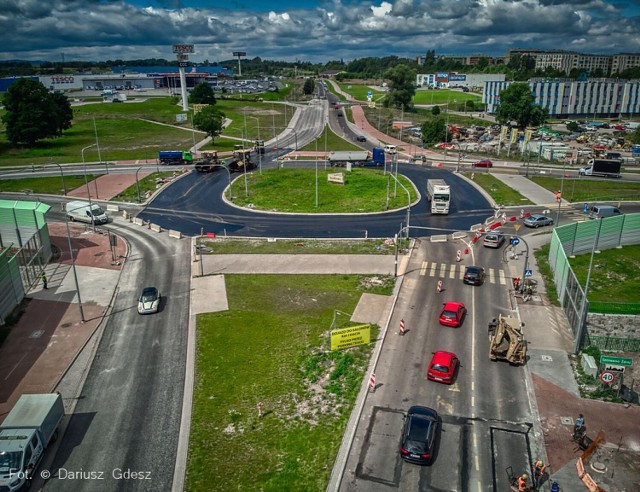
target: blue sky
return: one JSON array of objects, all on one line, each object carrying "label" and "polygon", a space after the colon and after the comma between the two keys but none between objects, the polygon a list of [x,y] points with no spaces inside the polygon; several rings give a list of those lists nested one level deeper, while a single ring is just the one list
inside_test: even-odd
[{"label": "blue sky", "polygon": [[511,48],[561,49],[593,54],[640,53],[640,0],[317,0],[282,0],[278,1],[230,0],[0,0],[0,26],[5,42],[0,44],[0,60],[16,59],[58,61],[62,59],[99,61],[120,59],[157,58],[173,59],[171,45],[177,43],[195,44],[196,53],[190,59],[196,62],[230,60],[234,51],[246,51],[249,58],[257,57],[273,60],[325,62],[331,60],[349,60],[371,56],[396,56],[413,58],[433,49],[438,54],[478,54],[501,57]]}]

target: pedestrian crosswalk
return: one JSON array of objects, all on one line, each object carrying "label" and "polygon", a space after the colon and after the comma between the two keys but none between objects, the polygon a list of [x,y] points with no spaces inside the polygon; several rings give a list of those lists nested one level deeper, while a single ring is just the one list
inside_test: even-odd
[{"label": "pedestrian crosswalk", "polygon": [[[453,280],[457,278],[461,280],[463,279],[466,265],[457,263],[451,264],[444,263],[423,261],[420,270],[420,276],[439,278],[442,279],[447,278]],[[488,268],[486,271],[486,282],[493,284],[507,285],[507,280],[504,270],[500,269]]]}]

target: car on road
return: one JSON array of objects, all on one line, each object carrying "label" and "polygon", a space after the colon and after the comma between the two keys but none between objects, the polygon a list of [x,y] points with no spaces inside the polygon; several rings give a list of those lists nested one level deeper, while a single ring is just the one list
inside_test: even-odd
[{"label": "car on road", "polygon": [[342,117],[343,115],[341,111],[338,111],[337,114],[338,117]]},{"label": "car on road", "polygon": [[545,215],[539,214],[533,214],[526,218],[525,218],[523,222],[525,226],[533,228],[537,228],[543,226],[548,226],[553,225],[553,219]]},{"label": "car on road", "polygon": [[358,135],[356,138],[357,141],[360,142],[365,142],[367,141],[366,137],[362,135]]},{"label": "car on road", "polygon": [[453,327],[459,327],[461,324],[466,311],[465,305],[463,303],[451,301],[446,301],[448,302],[443,303],[443,307],[439,316],[439,322],[441,325]]},{"label": "car on road", "polygon": [[446,384],[452,384],[454,380],[456,372],[459,366],[459,360],[456,354],[446,351],[435,351],[427,369],[427,378],[430,380]]},{"label": "car on road", "polygon": [[161,298],[161,295],[156,287],[145,287],[142,291],[141,295],[138,302],[138,314],[152,314],[158,312]]},{"label": "car on road", "polygon": [[486,276],[484,268],[479,266],[467,266],[464,273],[463,279],[463,283],[478,286],[483,284]]},{"label": "car on road", "polygon": [[500,248],[504,243],[506,239],[504,235],[498,230],[493,231],[489,232],[485,235],[483,242],[483,247],[494,248]]},{"label": "car on road", "polygon": [[401,457],[406,461],[417,464],[428,465],[432,463],[441,422],[440,418],[435,410],[428,407],[418,406],[411,406],[408,411],[405,418],[399,452]]},{"label": "car on road", "polygon": [[493,166],[493,164],[491,160],[481,160],[473,163],[472,166],[473,167],[492,168]]}]

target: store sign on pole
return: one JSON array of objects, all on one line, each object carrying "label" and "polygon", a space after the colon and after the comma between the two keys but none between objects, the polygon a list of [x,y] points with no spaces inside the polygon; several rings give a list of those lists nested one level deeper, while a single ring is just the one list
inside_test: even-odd
[{"label": "store sign on pole", "polygon": [[174,54],[175,53],[194,53],[194,45],[192,44],[174,44],[172,48]]}]

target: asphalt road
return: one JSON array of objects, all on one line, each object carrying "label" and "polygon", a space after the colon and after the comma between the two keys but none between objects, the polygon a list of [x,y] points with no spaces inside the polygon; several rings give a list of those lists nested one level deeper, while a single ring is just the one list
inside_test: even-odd
[{"label": "asphalt road", "polygon": [[[209,174],[192,173],[170,185],[163,194],[155,198],[138,216],[166,229],[178,230],[188,235],[198,235],[202,230],[219,235],[258,237],[311,237],[324,238],[347,237],[363,237],[366,230],[369,237],[393,237],[407,221],[406,209],[377,214],[359,215],[289,215],[258,212],[236,207],[222,200],[222,192],[228,184],[229,177],[226,173],[217,171]],[[420,200],[411,206],[410,225],[421,229],[412,230],[411,235],[428,235],[467,229],[472,225],[481,222],[494,211],[480,192],[463,179],[445,170],[421,167],[413,165],[399,164],[398,171],[413,181],[421,196]],[[427,210],[427,203],[424,192],[428,178],[444,178],[452,187],[451,211],[449,215],[433,216]],[[287,166],[311,166],[315,163],[287,163]],[[406,194],[399,187],[397,193]],[[270,165],[264,164],[263,169]]]},{"label": "asphalt road", "polygon": [[[456,250],[465,247],[463,242],[435,243],[421,241],[408,268],[376,371],[379,387],[367,398],[339,491],[385,491],[391,488],[409,491],[458,491],[509,490],[505,468],[511,466],[516,470],[526,469],[535,453],[536,444],[531,441],[532,416],[523,368],[488,360],[488,322],[500,312],[506,314],[510,312],[508,293],[509,276],[500,251],[476,247],[475,259],[465,259],[464,264],[478,263],[487,269],[487,282],[481,287],[465,286],[459,276],[463,266],[455,261]],[[442,429],[434,463],[430,467],[404,463],[398,452],[404,413],[413,405],[422,405],[436,409],[442,418]],[[438,350],[452,351],[458,355],[461,365],[455,384],[449,386],[426,380],[426,370],[432,352]],[[461,328],[450,328],[439,325],[437,319],[442,303],[448,300],[463,301],[469,311]],[[400,319],[404,319],[408,332],[402,337],[397,334]],[[437,293],[436,284],[441,278],[445,291]]]},{"label": "asphalt road", "polygon": [[[84,387],[55,459],[50,480],[46,483],[45,490],[62,491],[171,490],[179,432],[185,372],[189,299],[190,254],[188,241],[163,241],[141,228],[113,227],[129,241],[130,251],[120,282],[112,313],[107,323]],[[149,285],[157,286],[163,295],[161,311],[153,315],[142,316],[137,313],[137,299],[142,288]],[[136,476],[126,476],[126,472],[134,472]]]}]

